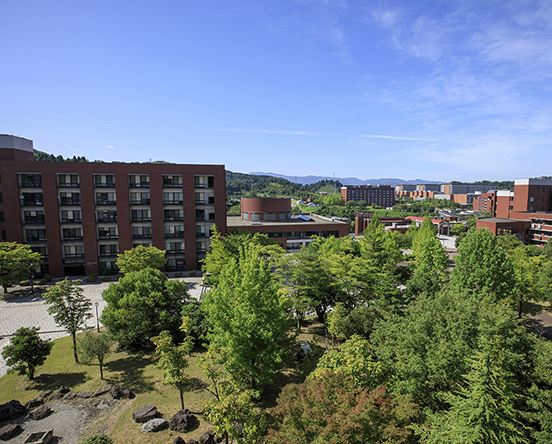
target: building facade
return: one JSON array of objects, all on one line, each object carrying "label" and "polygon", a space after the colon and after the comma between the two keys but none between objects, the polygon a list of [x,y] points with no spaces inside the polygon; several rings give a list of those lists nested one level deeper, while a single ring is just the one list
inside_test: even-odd
[{"label": "building facade", "polygon": [[0,232],[3,240],[29,244],[33,250],[41,253],[45,259],[40,272],[54,276],[79,275],[116,272],[116,255],[139,245],[154,246],[166,251],[167,271],[197,269],[208,248],[210,228],[213,223],[222,231],[226,231],[225,190],[225,170],[223,165],[192,165],[174,164],[39,162],[34,162],[32,141],[12,136],[0,135]]},{"label": "building facade", "polygon": [[395,188],[388,185],[379,185],[375,186],[363,185],[353,186],[345,186],[341,187],[341,192],[344,202],[353,201],[357,202],[364,201],[369,205],[376,205],[385,208],[391,208],[395,203]]},{"label": "building facade", "polygon": [[241,215],[228,215],[226,226],[227,234],[235,230],[246,230],[252,233],[261,233],[282,244],[283,248],[288,251],[295,251],[305,246],[313,240],[312,235],[326,238],[331,236],[342,237],[349,235],[349,222],[313,214],[307,215],[292,215],[291,210],[291,198],[241,198]]}]

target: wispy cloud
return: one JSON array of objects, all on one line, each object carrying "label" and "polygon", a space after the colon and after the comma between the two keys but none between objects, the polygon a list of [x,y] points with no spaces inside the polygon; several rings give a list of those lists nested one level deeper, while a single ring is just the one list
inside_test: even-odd
[{"label": "wispy cloud", "polygon": [[358,136],[358,137],[367,138],[375,138],[384,139],[399,140],[420,141],[439,141],[439,139],[414,138],[412,137],[391,136],[385,135],[375,135],[363,134]]},{"label": "wispy cloud", "polygon": [[113,150],[115,149],[115,147],[111,145],[107,145],[109,146],[106,146],[106,148]]},{"label": "wispy cloud", "polygon": [[245,133],[262,134],[285,135],[313,136],[322,136],[322,133],[316,132],[305,131],[287,130],[281,130],[259,129],[254,129],[232,128],[207,128],[207,130],[221,131],[228,132]]}]

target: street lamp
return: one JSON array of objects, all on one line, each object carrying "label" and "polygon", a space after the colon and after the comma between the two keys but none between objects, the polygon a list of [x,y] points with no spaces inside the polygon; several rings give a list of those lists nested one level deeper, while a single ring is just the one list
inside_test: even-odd
[{"label": "street lamp", "polygon": [[97,302],[94,302],[95,307],[96,311],[97,328],[97,331],[100,332],[99,321],[98,312],[98,308],[99,302],[95,301]]}]

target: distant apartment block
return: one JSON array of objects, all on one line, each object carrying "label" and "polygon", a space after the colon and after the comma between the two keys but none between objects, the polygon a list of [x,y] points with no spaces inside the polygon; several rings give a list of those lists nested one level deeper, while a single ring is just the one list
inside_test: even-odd
[{"label": "distant apartment block", "polygon": [[196,165],[174,164],[38,162],[33,161],[33,141],[9,135],[0,135],[0,231],[2,240],[30,244],[33,250],[41,253],[45,259],[40,273],[61,276],[116,272],[116,255],[139,245],[154,246],[166,251],[166,271],[197,269],[209,246],[210,227],[215,223],[221,232],[226,232],[225,189],[225,170],[223,165]]},{"label": "distant apartment block", "polygon": [[375,186],[363,185],[358,185],[354,186],[345,186],[341,187],[341,192],[344,202],[353,201],[357,202],[364,201],[369,205],[376,205],[385,208],[392,207],[395,203],[395,188],[388,185],[379,185]]}]

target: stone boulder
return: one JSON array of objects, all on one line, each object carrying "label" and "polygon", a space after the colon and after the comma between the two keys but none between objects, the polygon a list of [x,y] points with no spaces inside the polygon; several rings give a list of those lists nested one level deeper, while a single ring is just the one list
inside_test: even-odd
[{"label": "stone boulder", "polygon": [[77,393],[71,391],[65,395],[63,399],[67,400],[71,400],[77,397]]},{"label": "stone boulder", "polygon": [[161,418],[155,418],[150,420],[143,424],[142,428],[142,432],[156,432],[164,429],[168,426],[168,422],[165,419]]},{"label": "stone boulder", "polygon": [[196,417],[187,409],[179,411],[174,415],[170,418],[169,422],[170,430],[183,432],[185,433],[193,428],[197,421]]},{"label": "stone boulder", "polygon": [[26,413],[27,409],[17,400],[12,400],[7,403],[0,405],[0,421],[11,419],[22,415]]},{"label": "stone boulder", "polygon": [[216,444],[214,432],[210,430],[205,433],[199,438],[199,443],[202,444]]},{"label": "stone boulder", "polygon": [[114,385],[110,393],[113,399],[123,399],[121,398],[133,399],[135,396],[133,392],[129,389],[128,388],[124,388],[118,385]]},{"label": "stone boulder", "polygon": [[46,406],[42,406],[30,413],[28,417],[33,420],[40,420],[50,415],[52,412],[50,408]]},{"label": "stone boulder", "polygon": [[61,386],[58,390],[51,395],[50,400],[57,400],[63,398],[66,394],[70,392],[70,389],[65,386]]},{"label": "stone boulder", "polygon": [[197,440],[193,439],[189,439],[187,442],[187,444],[199,444],[199,442]]},{"label": "stone boulder", "polygon": [[159,416],[159,412],[158,412],[156,407],[152,405],[147,405],[149,406],[144,406],[139,408],[135,411],[134,411],[132,416],[134,421],[138,423],[144,423]]},{"label": "stone boulder", "polygon": [[109,384],[97,390],[94,394],[95,397],[103,395],[109,392],[113,389],[113,385],[111,384]]},{"label": "stone boulder", "polygon": [[44,399],[50,396],[53,392],[52,390],[48,390],[41,392],[39,395],[40,398]]},{"label": "stone boulder", "polygon": [[0,440],[6,441],[10,439],[15,435],[19,433],[23,430],[21,426],[17,424],[9,424],[0,428]]},{"label": "stone boulder", "polygon": [[173,444],[187,444],[185,440],[182,437],[178,436],[174,439]]},{"label": "stone boulder", "polygon": [[77,393],[77,396],[83,398],[88,398],[92,397],[94,393],[91,391],[84,391]]},{"label": "stone boulder", "polygon": [[124,388],[122,391],[123,394],[125,398],[132,399],[136,398],[135,397],[135,394],[128,388]]},{"label": "stone boulder", "polygon": [[43,404],[44,403],[44,399],[39,397],[40,398],[35,398],[30,400],[23,405],[28,409],[31,409],[39,406]]}]

